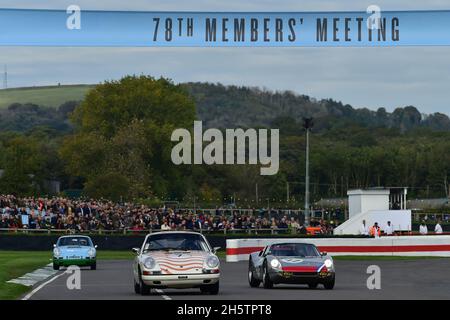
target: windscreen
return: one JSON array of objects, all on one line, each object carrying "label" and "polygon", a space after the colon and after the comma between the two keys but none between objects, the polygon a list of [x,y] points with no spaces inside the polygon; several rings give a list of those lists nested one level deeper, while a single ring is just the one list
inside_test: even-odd
[{"label": "windscreen", "polygon": [[163,234],[157,234],[149,236],[144,246],[144,251],[167,250],[199,251],[209,251],[209,248],[207,244],[201,236],[196,234],[187,234],[177,233],[169,234],[165,233]]},{"label": "windscreen", "polygon": [[308,257],[316,257],[321,255],[315,246],[311,244],[304,244],[298,243],[300,244],[276,244],[271,247],[270,254],[277,256],[287,256]]},{"label": "windscreen", "polygon": [[91,240],[89,238],[83,237],[67,237],[59,239],[58,244],[58,246],[92,246]]}]

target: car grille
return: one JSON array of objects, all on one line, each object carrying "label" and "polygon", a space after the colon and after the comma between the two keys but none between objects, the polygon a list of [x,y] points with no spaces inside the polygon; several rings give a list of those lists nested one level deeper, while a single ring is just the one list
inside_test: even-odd
[{"label": "car grille", "polygon": [[319,274],[316,272],[293,272],[293,275],[296,276],[316,276]]}]

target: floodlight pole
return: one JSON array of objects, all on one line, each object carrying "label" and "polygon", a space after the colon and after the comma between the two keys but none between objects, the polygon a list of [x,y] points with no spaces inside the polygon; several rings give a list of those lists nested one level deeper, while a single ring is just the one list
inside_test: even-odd
[{"label": "floodlight pole", "polygon": [[306,131],[306,167],[305,188],[305,225],[308,226],[310,225],[310,220],[309,203],[310,199],[308,198],[310,197],[309,186],[310,181],[309,174],[309,128],[307,128]]},{"label": "floodlight pole", "polygon": [[304,210],[305,214],[305,226],[309,227],[310,223],[310,190],[309,192],[310,186],[309,163],[310,142],[309,141],[310,135],[310,131],[313,125],[312,118],[305,118],[304,121],[304,127],[306,130],[306,162],[305,185],[305,206]]}]

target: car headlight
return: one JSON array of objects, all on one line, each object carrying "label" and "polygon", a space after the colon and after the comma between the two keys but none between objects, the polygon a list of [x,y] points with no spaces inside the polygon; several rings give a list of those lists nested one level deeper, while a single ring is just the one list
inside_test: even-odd
[{"label": "car headlight", "polygon": [[156,264],[156,262],[152,257],[148,257],[144,260],[144,264],[145,268],[150,269],[151,269],[155,268]]},{"label": "car headlight", "polygon": [[90,256],[91,258],[95,257],[96,253],[96,250],[94,248],[90,248],[88,251],[89,258]]},{"label": "car headlight", "polygon": [[61,252],[59,248],[54,248],[53,250],[53,254],[57,259],[61,254]]},{"label": "car headlight", "polygon": [[208,268],[216,268],[218,267],[220,262],[218,258],[216,256],[212,255],[208,257],[206,261],[206,264]]},{"label": "car headlight", "polygon": [[333,265],[333,261],[329,259],[326,259],[324,263],[327,268],[331,268]]},{"label": "car headlight", "polygon": [[281,264],[278,259],[272,259],[270,263],[273,268],[280,268],[281,266]]}]

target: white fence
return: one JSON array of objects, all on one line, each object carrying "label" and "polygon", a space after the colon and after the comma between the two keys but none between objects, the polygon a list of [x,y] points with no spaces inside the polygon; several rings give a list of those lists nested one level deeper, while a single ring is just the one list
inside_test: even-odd
[{"label": "white fence", "polygon": [[378,238],[274,238],[270,239],[266,238],[240,239],[227,239],[226,244],[226,250],[227,254],[226,259],[229,262],[235,262],[244,260],[248,260],[250,253],[262,250],[266,246],[275,243],[293,242],[296,243],[311,243],[317,246],[319,250],[328,252],[331,256],[346,255],[361,255],[390,256],[435,256],[450,257],[450,235],[437,235],[435,236],[389,236]]}]

